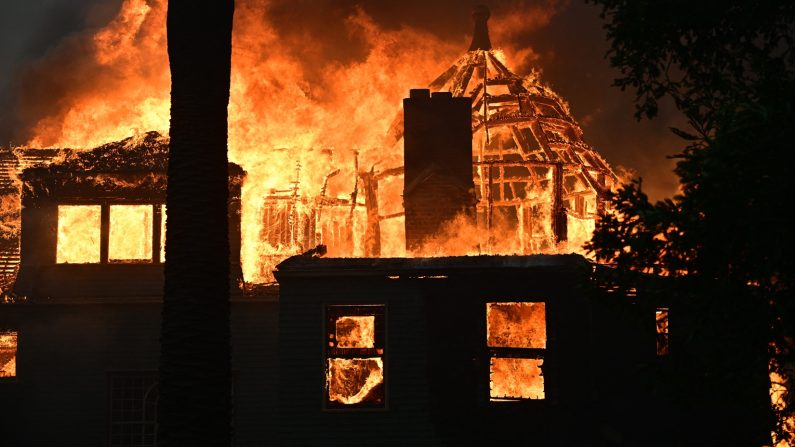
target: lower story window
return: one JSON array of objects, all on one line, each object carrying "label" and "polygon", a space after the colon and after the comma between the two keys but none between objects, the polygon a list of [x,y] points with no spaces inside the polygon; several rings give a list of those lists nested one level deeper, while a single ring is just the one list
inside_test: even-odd
[{"label": "lower story window", "polygon": [[336,305],[327,307],[326,339],[325,404],[327,408],[383,408],[385,404],[385,393],[384,350],[385,342],[384,305],[355,305],[348,306]]},{"label": "lower story window", "polygon": [[499,401],[541,400],[546,398],[543,370],[543,364],[546,348],[546,315],[544,302],[490,302],[486,304],[487,342],[490,357],[489,372],[490,401]]},{"label": "lower story window", "polygon": [[17,340],[19,334],[15,331],[0,331],[0,378],[12,378],[16,377]]},{"label": "lower story window", "polygon": [[111,375],[109,384],[110,398],[110,447],[143,447],[156,445],[157,425],[157,403],[159,395],[157,372],[146,372],[144,373],[120,373]]}]

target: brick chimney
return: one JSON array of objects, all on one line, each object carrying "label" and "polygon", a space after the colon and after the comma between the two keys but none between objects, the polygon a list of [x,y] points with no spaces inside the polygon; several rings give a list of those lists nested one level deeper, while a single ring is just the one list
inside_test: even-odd
[{"label": "brick chimney", "polygon": [[431,95],[428,89],[415,89],[410,91],[410,97],[403,100],[404,118],[404,193],[406,248],[409,253],[420,247],[425,240],[437,234],[445,224],[461,213],[474,221],[476,199],[474,193],[472,154],[472,130],[471,99],[467,97],[454,97],[448,92],[436,92]]}]

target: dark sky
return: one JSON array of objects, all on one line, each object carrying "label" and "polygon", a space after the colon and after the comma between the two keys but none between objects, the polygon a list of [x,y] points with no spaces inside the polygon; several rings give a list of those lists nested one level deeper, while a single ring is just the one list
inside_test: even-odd
[{"label": "dark sky", "polygon": [[[365,56],[365,50],[359,47],[342,26],[335,26],[360,8],[381,27],[395,29],[406,26],[432,33],[445,40],[462,43],[462,54],[471,30],[470,11],[475,3],[486,3],[492,10],[492,27],[500,20],[514,19],[510,34],[492,29],[492,44],[531,49],[534,55],[532,65],[541,70],[543,80],[568,101],[575,116],[583,128],[586,141],[593,146],[613,165],[631,169],[644,178],[644,189],[654,198],[672,195],[676,189],[676,177],[672,174],[673,162],[665,157],[675,153],[683,145],[668,131],[668,127],[677,125],[679,118],[670,108],[662,108],[660,116],[654,120],[638,122],[634,119],[633,94],[610,86],[617,73],[604,57],[608,47],[598,9],[579,0],[505,0],[501,1],[435,0],[268,0],[268,13],[283,39],[299,39],[309,35],[318,42],[305,59],[320,58],[319,69],[326,63],[348,63]],[[3,0],[0,13],[0,145],[9,144],[21,125],[15,114],[19,68],[46,55],[47,51],[71,34],[102,26],[113,17],[122,0]],[[536,20],[515,15],[515,11],[526,10],[546,11],[546,20]],[[510,67],[523,75],[531,67]],[[511,42],[499,42],[500,37]],[[302,51],[298,44],[295,51]]]}]

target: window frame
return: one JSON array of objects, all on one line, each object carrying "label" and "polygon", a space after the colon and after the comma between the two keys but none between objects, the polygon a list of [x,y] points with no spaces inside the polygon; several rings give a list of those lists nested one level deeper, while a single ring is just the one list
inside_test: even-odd
[{"label": "window frame", "polygon": [[[165,202],[161,200],[89,200],[74,199],[59,201],[56,205],[55,215],[56,219],[55,226],[56,230],[55,245],[53,253],[53,263],[60,266],[69,265],[145,265],[149,264],[156,265],[161,265],[161,248],[165,241],[161,244],[162,236],[161,227],[165,214]],[[59,206],[100,206],[100,262],[74,263],[57,262],[58,239],[57,237]],[[130,260],[118,261],[109,259],[110,219],[110,206],[132,206],[149,205],[152,209],[152,226],[151,230],[152,240],[152,248],[151,259]]]},{"label": "window frame", "polygon": [[[549,320],[548,315],[549,311],[548,300],[544,299],[513,299],[507,298],[502,300],[496,299],[486,299],[484,305],[483,329],[484,333],[484,344],[488,360],[485,366],[486,383],[485,390],[485,399],[489,405],[541,405],[550,399],[549,383],[546,376],[545,361],[548,355],[549,343]],[[544,304],[545,342],[545,348],[523,348],[490,346],[488,328],[488,304]],[[492,358],[509,358],[541,360],[541,375],[544,379],[543,384],[544,398],[504,397],[492,397],[491,390]]]},{"label": "window frame", "polygon": [[[345,304],[331,303],[324,306],[323,326],[322,387],[322,410],[330,412],[375,411],[388,411],[388,399],[387,332],[387,308],[386,304],[361,303],[357,304]],[[378,404],[361,403],[357,404],[346,404],[331,402],[329,398],[329,390],[327,386],[327,361],[334,358],[348,359],[359,358],[380,358],[382,362],[382,371],[383,379],[382,383],[383,393],[382,403]],[[374,316],[374,348],[341,348],[330,346],[333,336],[336,332],[336,319],[343,316]]]}]

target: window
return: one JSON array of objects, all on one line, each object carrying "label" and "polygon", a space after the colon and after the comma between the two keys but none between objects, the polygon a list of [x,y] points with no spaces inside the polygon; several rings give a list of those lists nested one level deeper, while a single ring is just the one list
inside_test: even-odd
[{"label": "window", "polygon": [[5,378],[12,378],[16,377],[16,367],[17,347],[18,333],[14,331],[0,331],[0,379]]},{"label": "window", "polygon": [[56,257],[56,263],[160,263],[164,262],[165,216],[165,207],[161,204],[103,204],[99,205],[58,205],[58,225]]},{"label": "window", "polygon": [[543,372],[543,361],[546,348],[546,315],[544,302],[492,302],[486,304],[487,334],[487,345],[490,356],[489,376],[490,380],[490,401],[498,401],[540,400],[545,398],[545,390]]},{"label": "window", "polygon": [[153,209],[152,205],[111,205],[109,210],[110,216],[108,249],[110,262],[150,261],[152,257]]},{"label": "window", "polygon": [[101,237],[101,206],[97,205],[84,206],[80,205],[70,205],[66,206],[58,206],[58,223],[56,263],[100,263],[101,255],[100,243]]},{"label": "window", "polygon": [[658,308],[655,313],[656,319],[656,352],[657,356],[665,356],[669,354],[669,327],[668,316],[669,312],[668,308]]},{"label": "window", "polygon": [[384,305],[359,305],[357,306],[328,306],[326,330],[327,339],[326,356],[325,406],[332,409],[351,408],[385,408],[384,369],[384,350],[385,342]]},{"label": "window", "polygon": [[157,372],[148,372],[144,373],[117,373],[111,374],[109,383],[110,393],[110,447],[134,446],[139,447],[156,446],[156,434],[157,430],[156,421],[157,403],[159,395],[157,376]]}]

